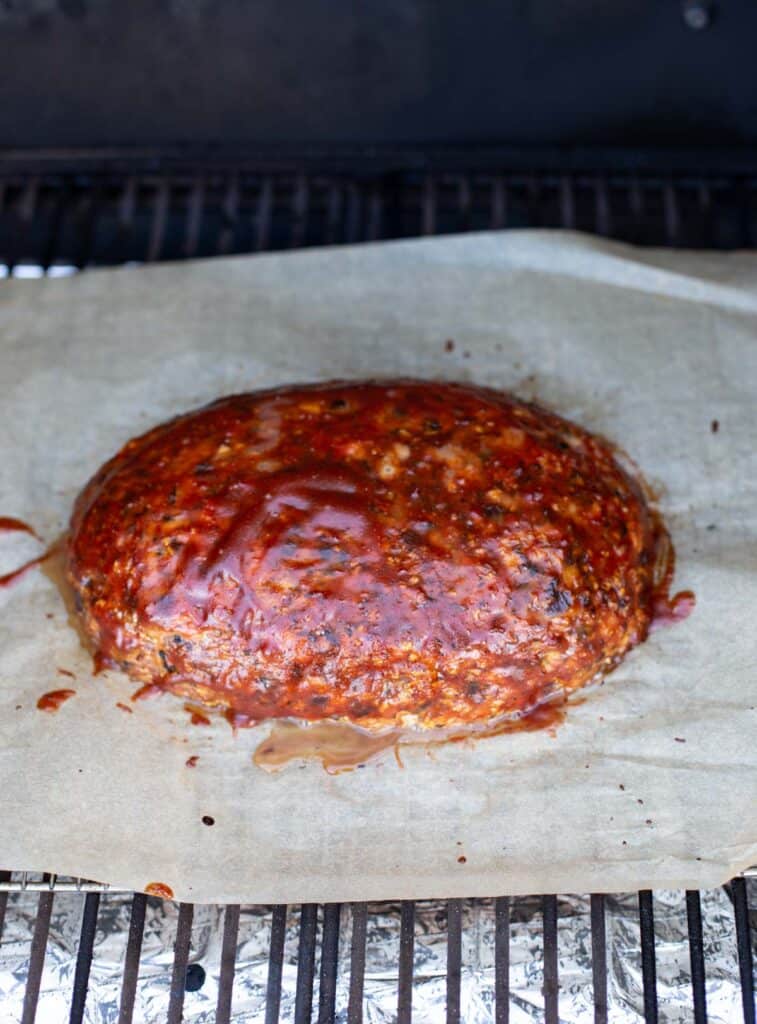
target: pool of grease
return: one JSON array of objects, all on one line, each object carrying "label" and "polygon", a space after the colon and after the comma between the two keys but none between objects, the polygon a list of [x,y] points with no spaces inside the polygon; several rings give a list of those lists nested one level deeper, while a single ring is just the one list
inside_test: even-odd
[{"label": "pool of grease", "polygon": [[393,749],[400,764],[398,748],[402,745],[416,745],[431,747],[441,743],[470,741],[507,733],[556,729],[565,719],[566,701],[560,700],[540,705],[524,716],[505,719],[482,726],[454,726],[437,729],[396,728],[372,733],[347,722],[325,720],[306,724],[289,720],[275,720],[268,737],[254,750],[253,763],[270,773],[276,771],[295,760],[320,760],[327,772],[334,773],[351,770],[376,758],[387,750]]}]

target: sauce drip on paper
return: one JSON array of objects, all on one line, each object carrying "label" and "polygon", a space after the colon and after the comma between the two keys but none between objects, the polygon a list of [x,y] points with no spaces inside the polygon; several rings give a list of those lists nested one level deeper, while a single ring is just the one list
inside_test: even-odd
[{"label": "sauce drip on paper", "polygon": [[188,703],[184,704],[184,709],[190,716],[190,724],[198,726],[209,726],[211,723],[210,719],[204,708]]},{"label": "sauce drip on paper", "polygon": [[684,620],[691,614],[696,604],[695,594],[689,590],[684,590],[671,597],[666,595],[661,595],[656,598],[653,608],[653,616],[650,629],[655,630],[663,626],[671,625]]},{"label": "sauce drip on paper", "polygon": [[153,683],[147,683],[142,686],[132,694],[130,699],[134,702],[151,698],[164,692],[162,687]]},{"label": "sauce drip on paper", "polygon": [[34,529],[30,525],[19,519],[12,517],[0,517],[0,532],[26,532],[36,539],[41,541],[41,539]]},{"label": "sauce drip on paper", "polygon": [[692,590],[683,590],[671,596],[671,590],[675,568],[675,553],[667,533],[660,523],[660,531],[658,537],[658,563],[656,569],[656,579],[652,602],[652,615],[649,627],[650,632],[682,621],[689,617],[696,605],[696,596]]},{"label": "sauce drip on paper", "polygon": [[25,563],[19,568],[4,575],[0,576],[0,587],[7,587],[16,582],[30,570],[40,565],[52,555],[53,551],[51,550],[44,553],[40,556]]},{"label": "sauce drip on paper", "polygon": [[[40,565],[58,551],[60,542],[56,542],[41,555],[28,561],[15,570],[0,576],[0,588],[8,587],[20,579],[31,569]],[[0,517],[0,533],[13,532],[24,532],[41,541],[40,537],[30,525],[19,519],[12,517]]]},{"label": "sauce drip on paper", "polygon": [[36,706],[40,710],[52,713],[57,711],[66,701],[75,695],[76,691],[72,689],[60,689],[45,693],[39,699]]},{"label": "sauce drip on paper", "polygon": [[173,899],[174,895],[172,888],[166,884],[161,882],[151,882],[146,885],[144,891],[148,895],[155,896],[164,899],[169,900]]}]

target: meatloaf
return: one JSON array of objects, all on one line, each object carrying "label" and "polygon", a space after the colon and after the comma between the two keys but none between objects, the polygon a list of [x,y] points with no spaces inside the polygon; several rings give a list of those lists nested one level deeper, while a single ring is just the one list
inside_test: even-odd
[{"label": "meatloaf", "polygon": [[347,720],[367,727],[474,725],[522,714],[560,693],[569,693],[600,677],[646,636],[652,615],[660,526],[637,479],[620,465],[611,445],[572,423],[502,392],[470,385],[397,380],[316,384],[234,395],[172,420],[127,443],[93,478],[76,501],[67,546],[67,570],[85,630],[100,666],[121,668],[139,683],[155,684],[247,723],[276,717]]}]

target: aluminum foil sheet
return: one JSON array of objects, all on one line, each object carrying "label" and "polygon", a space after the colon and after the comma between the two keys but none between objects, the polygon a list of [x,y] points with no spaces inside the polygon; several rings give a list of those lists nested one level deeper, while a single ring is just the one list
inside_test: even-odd
[{"label": "aluminum foil sheet", "polygon": [[[655,917],[659,1019],[666,1024],[682,1024],[693,1019],[685,900],[683,892],[655,892]],[[741,1019],[741,997],[732,904],[725,889],[702,893],[702,905],[709,1019],[713,1024],[732,1024]],[[637,897],[606,897],[609,1020],[629,1023],[643,1020],[641,956]],[[558,932],[560,993],[559,1014],[561,1024],[582,1024],[593,1020],[590,908],[587,897],[560,897]],[[544,1020],[541,899],[535,897],[512,900],[510,939],[510,1021],[515,1024]],[[118,1020],[122,968],[129,924],[130,896],[108,893],[101,900],[85,1020],[91,1024],[112,1024]],[[57,1024],[68,1019],[84,897],[75,893],[56,893],[36,1019],[39,1024]],[[494,901],[466,901],[463,911],[461,1018],[468,1024],[483,1024],[494,1020]],[[178,909],[176,905],[151,898],[148,903],[134,1021],[147,1024],[166,1020]],[[445,1016],[446,970],[446,905],[441,901],[416,904],[413,1006],[413,1021],[444,1022]],[[370,905],[367,930],[364,1020],[372,1024],[396,1020],[400,905]],[[246,906],[241,909],[232,1012],[234,1022],[263,1022],[271,923],[270,907]],[[31,943],[39,895],[28,892],[10,894],[0,952],[0,1018],[5,1022],[20,1022]],[[214,1021],[218,988],[224,907],[197,905],[194,914],[190,963],[202,965],[206,977],[198,991],[186,991],[183,1020],[197,1024]],[[294,1013],[299,910],[292,907],[287,922],[280,1020],[291,1021]],[[346,1021],[349,985],[351,914],[344,906],[341,918],[336,1020]],[[318,969],[317,965],[312,1019],[318,1019]],[[751,882],[751,907],[757,906],[757,885]]]}]

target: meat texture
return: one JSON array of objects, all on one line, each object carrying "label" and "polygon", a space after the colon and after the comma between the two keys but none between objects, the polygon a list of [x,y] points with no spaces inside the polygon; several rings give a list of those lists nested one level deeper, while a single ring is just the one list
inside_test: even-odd
[{"label": "meat texture", "polygon": [[232,396],[168,422],[131,441],[95,475],[75,503],[67,549],[68,570],[83,624],[100,665],[122,668],[132,677],[224,711],[238,723],[276,717],[345,719],[367,727],[476,725],[527,712],[557,693],[575,691],[607,671],[648,632],[653,609],[655,564],[663,533],[638,481],[620,466],[609,443],[556,416],[498,391],[467,385],[400,380],[384,382],[335,382]]}]

